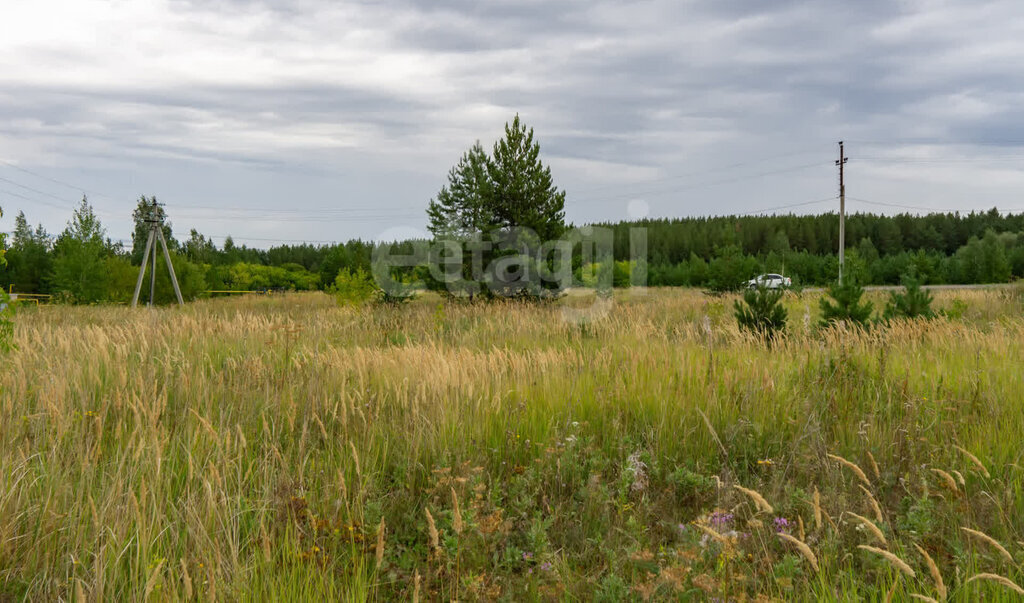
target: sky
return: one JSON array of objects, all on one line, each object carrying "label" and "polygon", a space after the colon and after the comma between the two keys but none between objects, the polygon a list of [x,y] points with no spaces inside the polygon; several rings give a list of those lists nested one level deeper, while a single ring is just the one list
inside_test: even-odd
[{"label": "sky", "polygon": [[837,141],[846,140],[847,210],[882,213],[1024,208],[1024,5],[1017,1],[915,0],[880,1],[644,0],[617,3],[588,0],[398,0],[386,3],[331,0],[4,0],[0,39],[0,231],[10,231],[17,211],[59,233],[85,193],[113,239],[130,239],[132,210],[141,194],[162,200],[179,239],[194,227],[220,245],[227,235],[248,246],[423,236],[426,206],[464,151],[478,140],[489,149],[516,113],[533,129],[556,185],[567,193],[566,218],[574,224],[633,218],[838,210]]}]

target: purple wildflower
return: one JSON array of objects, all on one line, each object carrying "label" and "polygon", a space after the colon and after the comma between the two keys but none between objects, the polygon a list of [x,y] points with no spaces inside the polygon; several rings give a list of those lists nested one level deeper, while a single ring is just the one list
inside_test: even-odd
[{"label": "purple wildflower", "polygon": [[709,523],[713,526],[721,528],[727,526],[734,520],[734,514],[718,511],[714,511],[709,517]]},{"label": "purple wildflower", "polygon": [[782,517],[776,517],[774,520],[774,524],[776,532],[781,533],[787,533],[790,526],[790,524],[786,518]]}]

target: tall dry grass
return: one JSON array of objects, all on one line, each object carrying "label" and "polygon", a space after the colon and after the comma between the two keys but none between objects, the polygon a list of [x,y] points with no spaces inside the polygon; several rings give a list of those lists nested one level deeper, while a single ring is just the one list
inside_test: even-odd
[{"label": "tall dry grass", "polygon": [[[1019,297],[1000,291],[939,292],[939,307],[965,300],[964,316],[863,331],[841,327],[815,332],[794,321],[788,336],[769,348],[735,328],[730,299],[669,290],[621,293],[610,313],[584,324],[563,320],[563,306],[589,303],[575,298],[553,305],[443,305],[425,298],[403,307],[341,308],[321,294],[198,302],[181,309],[40,307],[18,314],[17,350],[0,360],[0,599],[187,599],[392,598],[489,598],[527,587],[539,596],[592,596],[612,587],[595,578],[620,571],[597,552],[628,560],[636,548],[683,547],[688,541],[672,528],[710,510],[754,501],[757,510],[816,527],[805,539],[764,539],[760,559],[781,559],[795,547],[816,569],[789,592],[751,552],[749,591],[781,596],[823,597],[835,583],[868,593],[891,575],[868,555],[851,556],[858,545],[884,543],[883,559],[919,544],[933,555],[914,583],[924,593],[936,571],[950,577],[950,593],[979,593],[994,581],[962,579],[985,569],[1021,583],[1011,550],[973,553],[964,524],[1007,544],[1024,540],[1024,483],[1018,463],[1024,423],[1020,407],[1024,329]],[[871,506],[875,539],[830,518],[864,509],[865,491]],[[966,483],[951,490],[937,487],[932,466],[960,471]],[[696,564],[685,581],[664,564],[665,583],[703,589]],[[789,296],[790,316],[816,311],[816,296]],[[629,570],[622,582],[642,590],[647,573]],[[632,487],[616,486],[630,470]],[[553,569],[540,570],[540,550]],[[701,485],[713,478],[731,489]]]}]

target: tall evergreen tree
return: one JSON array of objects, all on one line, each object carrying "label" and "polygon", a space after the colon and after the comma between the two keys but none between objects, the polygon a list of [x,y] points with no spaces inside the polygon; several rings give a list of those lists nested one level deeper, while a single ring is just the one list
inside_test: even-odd
[{"label": "tall evergreen tree", "polygon": [[492,211],[494,187],[488,167],[489,160],[483,148],[478,141],[463,155],[458,164],[451,169],[448,176],[448,184],[442,187],[435,199],[431,200],[428,207],[429,229],[434,236],[440,238],[453,237],[461,239],[487,230],[494,222]]},{"label": "tall evergreen tree", "polygon": [[555,284],[541,281],[540,274],[551,270],[550,260],[533,256],[543,242],[557,239],[564,231],[564,194],[553,185],[550,169],[539,160],[540,148],[534,137],[532,128],[526,128],[517,114],[511,123],[506,123],[504,138],[495,143],[491,158],[487,156],[478,141],[449,173],[448,182],[428,206],[429,227],[436,240],[456,242],[462,256],[461,262],[448,256],[456,250],[454,246],[446,247],[444,258],[432,258],[432,263],[444,270],[444,280],[432,284],[454,293],[472,295],[484,285],[493,293],[500,295],[536,295]]},{"label": "tall evergreen tree", "polygon": [[511,124],[505,123],[505,137],[494,145],[491,161],[487,165],[493,187],[492,213],[501,227],[525,227],[535,231],[542,241],[554,240],[562,234],[565,228],[564,219],[565,192],[554,187],[550,170],[539,160],[540,146],[534,139],[534,130],[522,124],[517,113]]}]

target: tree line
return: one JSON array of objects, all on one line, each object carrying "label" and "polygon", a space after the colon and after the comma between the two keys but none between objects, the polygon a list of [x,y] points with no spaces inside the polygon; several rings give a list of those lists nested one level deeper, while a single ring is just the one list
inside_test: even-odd
[{"label": "tree line", "polygon": [[[614,230],[615,284],[629,283],[629,229],[647,229],[647,281],[650,286],[688,286],[729,289],[762,272],[782,272],[801,285],[828,285],[838,272],[837,240],[838,218],[835,214],[650,220],[601,224]],[[1000,283],[1024,277],[1024,215],[1003,215],[993,210],[963,214],[899,215],[854,214],[848,217],[847,271],[864,284],[899,284],[908,273],[925,284]],[[7,242],[6,265],[0,266],[0,285],[23,292],[46,293],[79,303],[129,301],[135,283],[148,228],[140,213],[151,200],[141,198],[135,212],[136,227],[130,248],[111,240],[86,198],[80,203],[63,231],[54,237],[41,226],[31,227],[23,211],[16,216],[14,231]],[[184,295],[189,298],[201,297],[204,291],[273,289],[308,290],[329,288],[341,270],[369,272],[376,243],[356,239],[333,245],[278,245],[265,250],[236,244],[230,237],[220,246],[194,229],[181,242],[174,237],[171,222],[164,220],[164,230]],[[174,295],[162,264],[158,262],[157,301],[170,302]],[[397,254],[414,242],[389,243]]]}]

